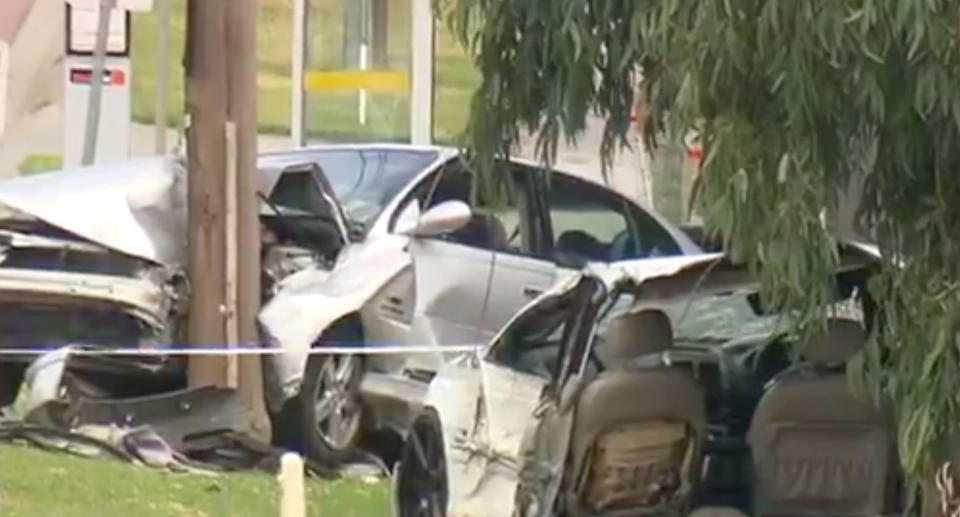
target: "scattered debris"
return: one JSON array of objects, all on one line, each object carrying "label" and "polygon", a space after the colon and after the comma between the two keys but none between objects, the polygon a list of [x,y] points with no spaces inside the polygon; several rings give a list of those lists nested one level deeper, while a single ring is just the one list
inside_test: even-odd
[{"label": "scattered debris", "polygon": [[[215,388],[187,389],[152,395],[133,397],[90,397],[89,392],[105,393],[103,386],[78,390],[74,384],[71,353],[77,347],[64,347],[40,356],[28,367],[14,402],[0,410],[0,440],[25,442],[49,450],[60,451],[91,457],[107,457],[172,471],[210,474],[241,470],[258,470],[275,474],[284,450],[253,440],[246,432],[246,407],[238,393],[232,390]],[[384,469],[373,463],[347,469],[347,476],[374,477]],[[324,478],[338,477],[341,473],[309,462],[310,472]]]}]

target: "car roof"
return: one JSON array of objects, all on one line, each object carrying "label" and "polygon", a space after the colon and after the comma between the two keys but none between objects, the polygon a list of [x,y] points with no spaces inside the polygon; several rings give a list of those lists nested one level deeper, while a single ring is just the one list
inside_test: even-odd
[{"label": "car roof", "polygon": [[313,144],[300,148],[262,152],[257,157],[268,160],[287,157],[292,159],[301,154],[308,155],[320,151],[339,151],[360,150],[381,151],[434,152],[444,159],[452,158],[460,154],[459,150],[453,147],[438,145],[423,145],[388,142],[373,142],[369,143],[331,143]]},{"label": "car roof", "polygon": [[[325,151],[329,152],[353,150],[424,152],[433,152],[438,154],[434,164],[441,163],[461,155],[461,150],[455,147],[439,145],[420,145],[400,143],[384,142],[380,143],[340,143],[318,144],[296,149],[261,153],[258,157],[258,165],[265,174],[265,181],[271,178],[275,181],[281,171],[275,170],[271,173],[268,169],[276,167],[281,169],[305,160],[312,154]],[[639,200],[618,191],[610,185],[592,178],[567,171],[562,168],[556,168],[552,171],[619,195],[639,207],[669,233],[685,254],[702,253],[701,249],[688,235],[658,212]],[[535,160],[512,155],[508,161],[513,164],[540,170],[544,169],[543,165]],[[424,174],[430,172],[425,170]]]}]

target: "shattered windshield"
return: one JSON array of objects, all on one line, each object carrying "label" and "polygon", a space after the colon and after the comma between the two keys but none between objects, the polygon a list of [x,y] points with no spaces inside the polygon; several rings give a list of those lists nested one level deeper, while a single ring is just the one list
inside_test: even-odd
[{"label": "shattered windshield", "polygon": [[321,151],[311,157],[319,164],[327,177],[348,218],[354,223],[368,228],[391,200],[422,171],[438,158],[438,152],[432,151],[389,149],[367,149],[341,149]]},{"label": "shattered windshield", "polygon": [[[757,315],[749,304],[746,294],[736,293],[712,296],[702,296],[669,304],[657,303],[649,308],[662,309],[670,318],[673,328],[675,345],[714,344],[719,345],[741,337],[774,332],[782,321],[779,315]],[[603,342],[607,327],[612,319],[629,311],[643,310],[643,304],[636,304],[634,295],[622,294],[608,313],[598,321],[597,334],[598,345]]]},{"label": "shattered windshield", "polygon": [[679,344],[713,342],[721,343],[745,336],[774,332],[782,317],[778,314],[758,316],[750,305],[745,294],[730,294],[707,297],[699,297],[687,302],[665,307],[664,308],[674,325],[675,342]]}]

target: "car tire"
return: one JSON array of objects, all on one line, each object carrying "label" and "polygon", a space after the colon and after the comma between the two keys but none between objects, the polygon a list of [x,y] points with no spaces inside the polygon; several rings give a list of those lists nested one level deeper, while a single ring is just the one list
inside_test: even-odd
[{"label": "car tire", "polygon": [[[341,355],[311,354],[308,359],[299,395],[288,403],[283,420],[288,431],[285,435],[286,445],[303,453],[311,459],[323,465],[336,467],[351,457],[360,438],[364,415],[364,410],[360,396],[360,384],[364,371],[363,355]],[[353,323],[341,323],[326,332],[313,347],[340,346],[349,343],[363,343],[362,327]]]},{"label": "car tire", "polygon": [[400,517],[442,517],[446,515],[449,496],[442,429],[439,418],[435,411],[428,409],[422,413],[415,419],[408,432],[396,471],[395,480],[395,516]]}]

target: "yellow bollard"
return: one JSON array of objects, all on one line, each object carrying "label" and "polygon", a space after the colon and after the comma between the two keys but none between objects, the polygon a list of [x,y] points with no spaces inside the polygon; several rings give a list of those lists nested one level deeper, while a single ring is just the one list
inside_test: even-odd
[{"label": "yellow bollard", "polygon": [[304,477],[304,462],[297,453],[288,452],[281,457],[279,477],[280,491],[280,517],[306,517]]}]

